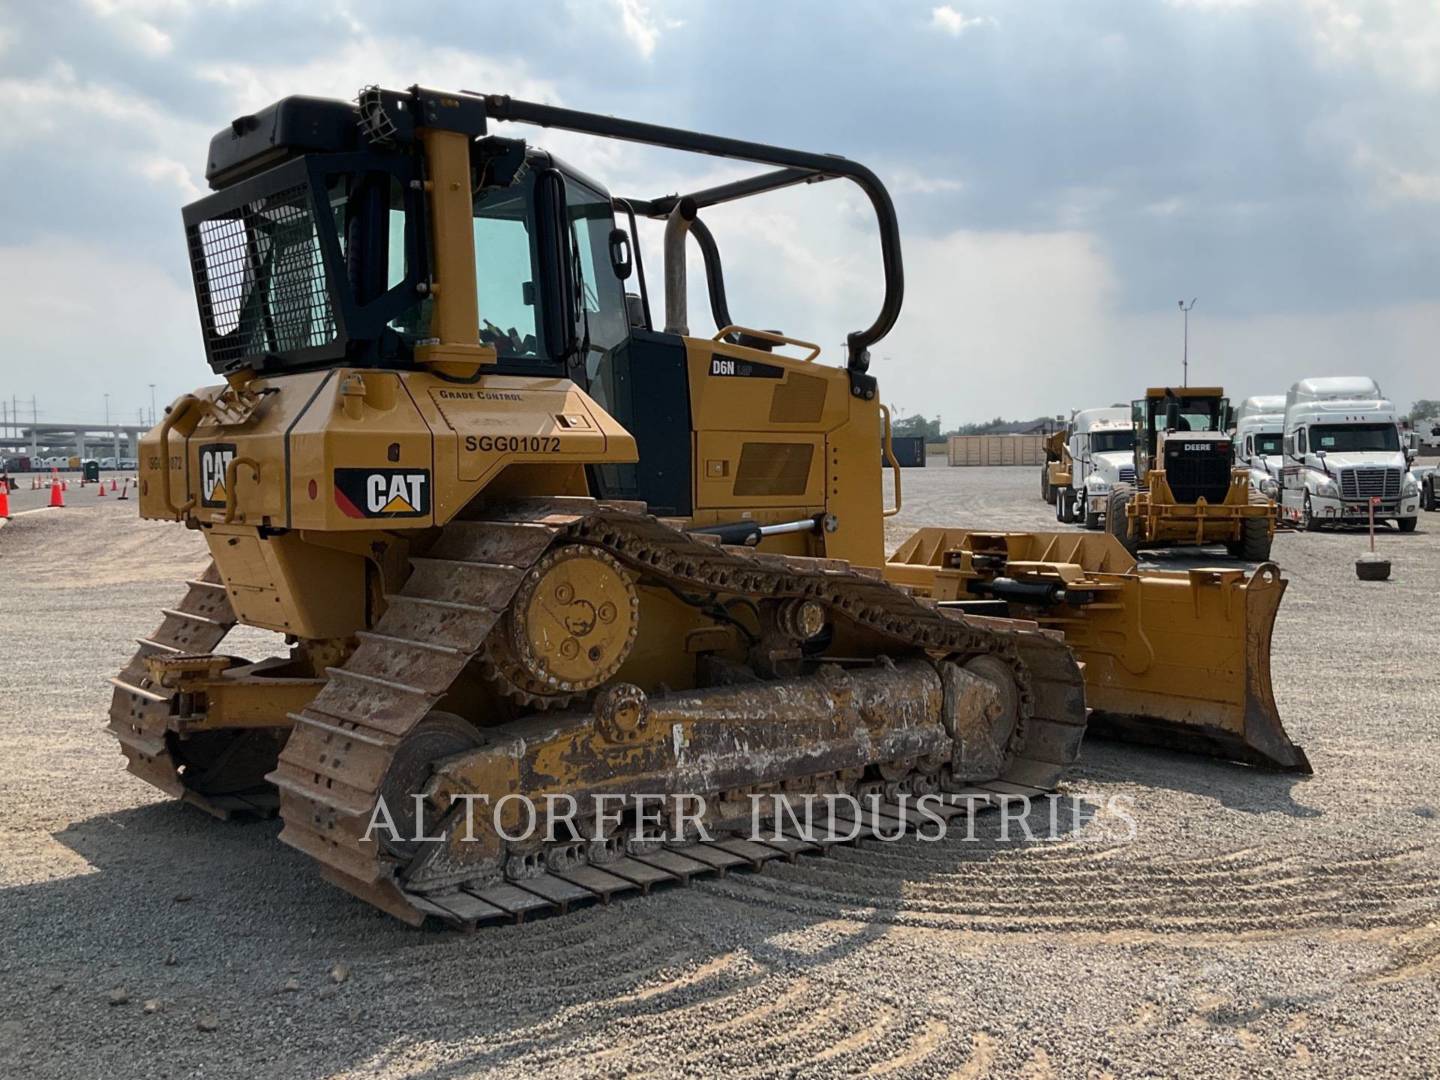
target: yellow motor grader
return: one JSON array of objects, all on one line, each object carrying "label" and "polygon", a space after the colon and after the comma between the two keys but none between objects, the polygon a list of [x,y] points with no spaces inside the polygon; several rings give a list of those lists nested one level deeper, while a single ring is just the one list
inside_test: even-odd
[{"label": "yellow motor grader", "polygon": [[[363,91],[355,103],[293,96],[233,122],[212,139],[206,173],[213,192],[183,210],[205,351],[219,382],[178,398],[141,446],[140,514],[198,529],[214,559],[115,680],[110,725],[135,775],[214,814],[280,812],[283,841],[308,854],[329,879],[400,919],[474,925],[812,849],[805,838],[735,836],[752,795],[868,797],[857,826],[909,825],[905,796],[936,794],[951,814],[960,800],[1050,791],[1077,756],[1090,713],[1137,738],[1195,746],[1272,767],[1309,770],[1284,733],[1268,689],[1269,632],[1284,584],[1274,569],[1145,576],[1112,540],[925,530],[886,560],[884,486],[874,447],[890,430],[868,359],[901,310],[900,236],[889,194],[871,170],[845,159],[588,114],[501,96],[417,88]],[[885,296],[873,321],[850,334],[843,364],[822,363],[819,346],[730,317],[718,247],[700,211],[781,188],[842,178],[867,194],[879,226]],[[622,199],[544,150],[493,129],[511,121],[758,163],[757,174],[683,195]],[[219,650],[236,622],[285,634],[290,654],[253,663]],[[714,334],[691,333],[685,249],[692,238],[704,258]],[[663,315],[652,310],[637,220],[664,222]],[[559,836],[522,829],[525,809],[553,799],[580,804],[580,819]],[[478,800],[496,812],[464,818]],[[644,799],[676,799],[650,814]]]},{"label": "yellow motor grader", "polygon": [[1224,544],[1232,557],[1255,562],[1269,560],[1278,514],[1275,504],[1261,492],[1251,488],[1248,468],[1234,466],[1229,403],[1220,387],[1149,387],[1144,398],[1133,401],[1135,484],[1121,483],[1113,486],[1107,504],[1106,529],[1133,554],[1148,546]]}]

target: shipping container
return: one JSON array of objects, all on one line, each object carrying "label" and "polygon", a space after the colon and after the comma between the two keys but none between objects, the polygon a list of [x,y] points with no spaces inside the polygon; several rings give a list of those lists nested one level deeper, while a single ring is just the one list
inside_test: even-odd
[{"label": "shipping container", "polygon": [[948,453],[949,464],[953,466],[1038,466],[1045,462],[1044,436],[1032,434],[1018,435],[950,435]]},{"label": "shipping container", "polygon": [[[916,436],[892,437],[891,443],[896,463],[903,468],[926,466],[926,449],[924,437]],[[882,441],[882,465],[888,468],[891,463],[886,459]]]}]

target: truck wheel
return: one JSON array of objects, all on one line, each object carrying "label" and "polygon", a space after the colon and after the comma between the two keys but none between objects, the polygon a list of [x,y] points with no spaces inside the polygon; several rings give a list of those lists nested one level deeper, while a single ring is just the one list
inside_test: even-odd
[{"label": "truck wheel", "polygon": [[1301,519],[1301,527],[1308,532],[1317,532],[1320,528],[1320,521],[1313,515],[1310,495],[1307,491],[1304,497]]},{"label": "truck wheel", "polygon": [[1270,559],[1273,537],[1268,526],[1268,518],[1244,518],[1241,523],[1241,535],[1239,540],[1226,543],[1227,550],[1232,557],[1251,562],[1263,562]]},{"label": "truck wheel", "polygon": [[1422,485],[1421,503],[1423,509],[1429,512],[1434,512],[1437,508],[1437,501],[1435,488],[1433,480],[1433,474],[1427,476]]},{"label": "truck wheel", "polygon": [[1131,527],[1127,513],[1128,507],[1134,496],[1134,491],[1127,486],[1118,486],[1109,497],[1106,514],[1106,529],[1109,534],[1117,538],[1131,555],[1138,559],[1139,539]]},{"label": "truck wheel", "polygon": [[1056,499],[1055,504],[1057,521],[1067,524],[1072,523],[1074,518],[1072,497],[1073,493],[1069,487],[1056,487],[1055,492]]},{"label": "truck wheel", "polygon": [[1415,531],[1418,523],[1418,517],[1413,517],[1396,519],[1396,524],[1400,532],[1405,533],[1410,533]]},{"label": "truck wheel", "polygon": [[1055,500],[1055,495],[1049,480],[1048,469],[1048,465],[1042,467],[1040,482],[1042,499],[1048,503],[1053,504]]},{"label": "truck wheel", "polygon": [[1087,493],[1084,502],[1084,528],[1092,530],[1099,529],[1101,525],[1101,515],[1098,505],[1098,500]]}]

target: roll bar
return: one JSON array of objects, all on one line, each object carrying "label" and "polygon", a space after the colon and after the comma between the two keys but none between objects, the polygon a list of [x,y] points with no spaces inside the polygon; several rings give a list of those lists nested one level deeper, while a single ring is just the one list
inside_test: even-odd
[{"label": "roll bar", "polygon": [[462,91],[457,94],[414,87],[411,91],[421,109],[414,122],[423,126],[449,127],[458,120],[466,131],[479,119],[482,130],[484,118],[530,124],[773,166],[772,171],[683,195],[667,195],[652,199],[625,199],[636,213],[653,218],[665,218],[682,198],[688,198],[701,208],[795,185],[844,178],[856,183],[867,195],[875,212],[880,236],[885,289],[880,311],[869,326],[847,334],[847,366],[858,393],[860,382],[868,383],[869,348],[891,330],[902,306],[904,286],[899,229],[892,200],[879,178],[865,166],[836,155],[818,154],[524,101],[501,95]]}]

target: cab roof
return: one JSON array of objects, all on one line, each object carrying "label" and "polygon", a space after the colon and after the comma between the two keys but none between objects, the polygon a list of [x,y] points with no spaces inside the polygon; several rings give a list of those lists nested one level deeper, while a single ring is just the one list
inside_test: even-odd
[{"label": "cab roof", "polygon": [[1225,391],[1220,387],[1196,387],[1153,387],[1146,390],[1145,398],[1163,398],[1172,394],[1177,397],[1184,398],[1211,397],[1224,397]]}]

